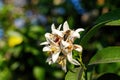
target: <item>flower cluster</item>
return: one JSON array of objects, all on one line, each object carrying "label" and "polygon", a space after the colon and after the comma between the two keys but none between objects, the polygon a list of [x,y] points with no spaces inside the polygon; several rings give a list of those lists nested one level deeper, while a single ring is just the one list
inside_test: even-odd
[{"label": "flower cluster", "polygon": [[49,54],[49,56],[46,61],[47,62],[50,64],[57,63],[60,65],[61,65],[62,69],[66,72],[66,60],[67,60],[71,63],[75,65],[80,65],[80,64],[77,60],[73,59],[72,55],[72,51],[75,50],[79,52],[82,52],[82,46],[75,44],[73,44],[73,43],[76,38],[80,38],[80,36],[79,32],[84,31],[84,29],[82,28],[80,28],[76,30],[72,30],[70,29],[68,23],[66,22],[68,21],[64,22],[63,26],[63,30],[61,30],[62,25],[61,25],[56,29],[54,24],[51,25],[51,29],[52,31],[51,33],[47,33],[45,34],[46,42],[41,43],[41,45],[45,45],[45,47],[43,49],[44,52],[48,52]]}]

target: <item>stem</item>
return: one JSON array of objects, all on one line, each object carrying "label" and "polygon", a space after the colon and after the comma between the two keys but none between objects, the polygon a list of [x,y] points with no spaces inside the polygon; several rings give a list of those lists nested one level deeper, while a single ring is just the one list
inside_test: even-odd
[{"label": "stem", "polygon": [[78,80],[81,80],[83,77],[84,72],[84,68],[82,66],[79,71],[78,78]]},{"label": "stem", "polygon": [[82,61],[82,54],[80,54],[80,60],[79,58],[81,68],[80,68],[78,80],[84,79],[83,78],[85,74],[85,80],[87,80],[86,74],[87,75],[85,71],[86,69],[86,68]]}]

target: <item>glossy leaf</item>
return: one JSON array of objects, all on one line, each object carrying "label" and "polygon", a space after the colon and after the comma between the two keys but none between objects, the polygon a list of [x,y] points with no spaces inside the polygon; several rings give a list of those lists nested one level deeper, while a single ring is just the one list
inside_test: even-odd
[{"label": "glossy leaf", "polygon": [[112,47],[108,47],[101,50],[96,53],[92,58],[89,63],[89,65],[94,64],[106,63],[119,62],[120,62],[120,46],[116,46]]},{"label": "glossy leaf", "polygon": [[106,25],[113,26],[120,26],[120,19],[118,20],[112,21],[107,23]]},{"label": "glossy leaf", "polygon": [[101,27],[102,27],[107,23],[112,21],[119,20],[120,18],[120,9],[117,9],[117,10],[107,13],[103,15],[97,19],[94,26],[82,37],[80,44],[81,44],[84,48],[92,36],[94,36]]},{"label": "glossy leaf", "polygon": [[84,70],[84,68],[80,67],[78,68],[76,68],[72,70],[68,71],[65,77],[65,80],[81,80]]}]

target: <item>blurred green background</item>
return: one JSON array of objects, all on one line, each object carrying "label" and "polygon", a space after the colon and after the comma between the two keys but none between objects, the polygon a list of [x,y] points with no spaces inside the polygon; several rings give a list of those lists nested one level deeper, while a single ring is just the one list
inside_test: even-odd
[{"label": "blurred green background", "polygon": [[[50,32],[51,26],[52,22],[53,24],[54,22],[57,27],[59,24],[62,24],[67,20],[71,28],[74,29],[81,27],[85,29],[86,30],[90,29],[94,23],[94,22],[99,16],[108,12],[116,9],[119,8],[120,2],[119,0],[66,0],[0,0],[0,80],[64,80],[65,73],[61,70],[60,66],[56,65],[57,64],[49,65],[45,62],[48,55],[42,52],[42,47],[44,46],[39,46],[41,42],[45,41],[44,35],[46,32]],[[90,42],[83,52],[83,61],[84,63],[88,63],[89,59],[94,55],[96,51],[101,49],[104,47],[114,45],[120,45],[120,29],[117,25],[113,27],[109,26],[108,27],[102,28],[95,35],[90,41]],[[97,75],[101,73],[109,72],[116,73],[120,74],[120,64],[118,63],[114,63],[112,64],[98,65],[95,67],[94,74],[93,76]],[[74,67],[73,65],[68,65],[68,69],[70,69]],[[79,43],[79,40],[76,41]]]}]

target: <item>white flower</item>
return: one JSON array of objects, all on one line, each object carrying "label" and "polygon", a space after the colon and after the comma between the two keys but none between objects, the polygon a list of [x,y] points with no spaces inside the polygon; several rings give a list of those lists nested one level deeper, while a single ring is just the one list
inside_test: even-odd
[{"label": "white flower", "polygon": [[[50,45],[45,46],[43,49],[44,52],[50,52],[48,53],[52,56],[47,59],[52,58],[51,59],[50,62],[48,60],[46,61],[49,62],[49,63],[49,64],[54,63],[56,62],[57,58],[58,58],[61,51],[61,50],[58,44],[49,39],[48,40],[50,44]],[[52,61],[51,62],[51,60],[52,60]]]},{"label": "white flower", "polygon": [[63,37],[63,33],[60,31],[61,27],[61,25],[58,25],[60,26],[56,29],[55,30],[55,25],[53,23],[51,26],[52,34],[59,35],[57,36]]},{"label": "white flower", "polygon": [[79,52],[82,52],[82,46],[75,44],[74,45],[74,49]]},{"label": "white flower", "polygon": [[47,33],[46,32],[45,37],[47,41],[45,42],[43,42],[39,45],[46,45],[50,44],[49,40],[52,40],[54,42],[59,42],[59,40],[62,36],[63,38],[63,32],[61,30],[60,32],[61,26],[60,24],[59,26],[56,30],[55,27],[55,25],[53,23],[51,26],[52,33]]},{"label": "white flower", "polygon": [[84,31],[84,29],[83,28],[79,28],[76,30],[75,31],[70,29],[68,24],[67,21],[63,24],[63,30],[65,35],[68,35],[67,39],[71,40],[73,43],[75,38],[80,38],[80,36],[79,32]]},{"label": "white flower", "polygon": [[[71,63],[75,65],[80,65],[80,64],[77,60],[73,59],[72,55],[72,51],[75,49],[77,51],[82,52],[82,47],[81,46],[72,44],[73,43],[66,42],[62,40],[61,43],[61,50],[64,55],[65,57],[66,55],[66,59]],[[62,67],[64,67],[64,69],[66,65],[64,61],[64,66],[62,63]]]},{"label": "white flower", "polygon": [[43,49],[44,52],[48,52],[49,54],[49,56],[46,61],[47,62],[50,64],[57,63],[60,65],[61,65],[62,69],[66,72],[67,71],[66,68],[66,62],[67,60],[71,63],[75,65],[80,65],[80,64],[77,60],[73,59],[72,55],[72,51],[75,50],[79,52],[82,52],[82,46],[75,44],[73,44],[73,43],[76,38],[80,38],[80,36],[79,32],[84,31],[84,29],[83,28],[79,28],[76,30],[72,30],[70,29],[68,24],[67,21],[63,24],[63,30],[61,30],[61,25],[56,29],[54,24],[51,25],[51,28],[52,32],[50,33],[46,33],[45,35],[46,41],[42,43],[41,44],[41,45],[45,45],[45,47]]}]

